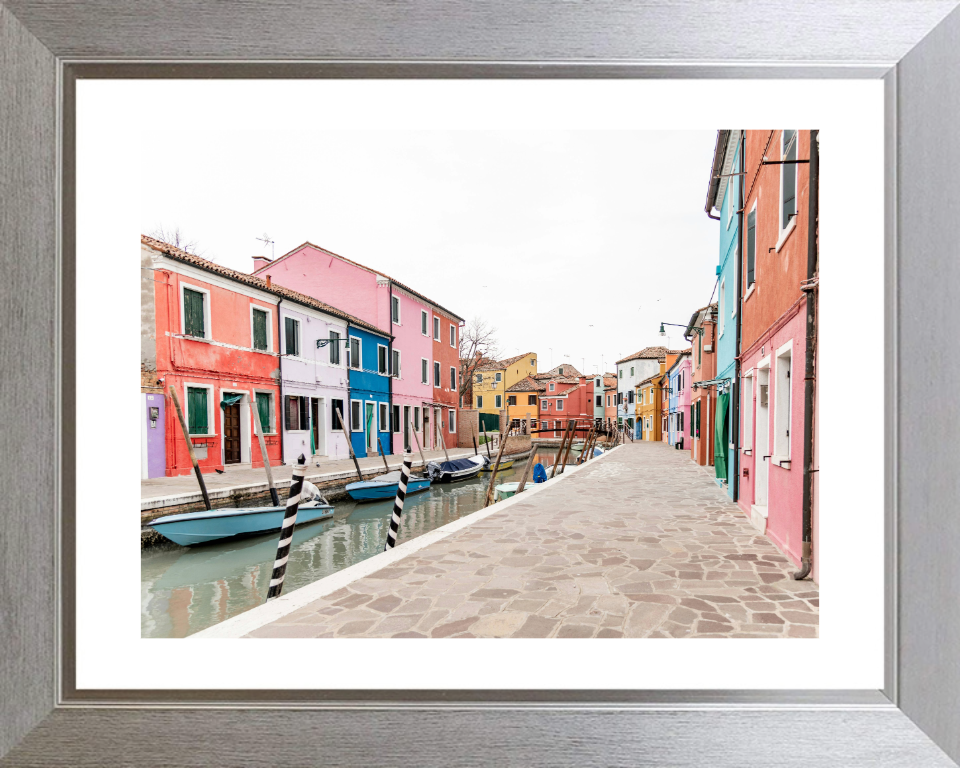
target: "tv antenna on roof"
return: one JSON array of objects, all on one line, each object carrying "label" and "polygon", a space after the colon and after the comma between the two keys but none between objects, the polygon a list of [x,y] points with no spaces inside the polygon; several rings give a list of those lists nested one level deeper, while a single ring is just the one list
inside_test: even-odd
[{"label": "tv antenna on roof", "polygon": [[264,233],[262,237],[255,238],[264,243],[264,248],[269,244],[271,247],[271,260],[275,259],[275,241],[270,238],[268,234]]}]

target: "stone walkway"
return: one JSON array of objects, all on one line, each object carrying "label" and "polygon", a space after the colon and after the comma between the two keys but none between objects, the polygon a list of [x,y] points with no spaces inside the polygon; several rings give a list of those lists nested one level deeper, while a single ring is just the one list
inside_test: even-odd
[{"label": "stone walkway", "polygon": [[253,637],[664,637],[817,637],[819,590],[813,582],[792,580],[793,566],[750,522],[688,454],[657,443],[630,443],[522,503],[517,503],[246,635]]}]

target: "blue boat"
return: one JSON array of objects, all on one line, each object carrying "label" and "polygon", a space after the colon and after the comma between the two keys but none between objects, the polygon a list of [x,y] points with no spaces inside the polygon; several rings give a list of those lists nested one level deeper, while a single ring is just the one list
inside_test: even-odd
[{"label": "blue boat", "polygon": [[[190,546],[235,537],[262,533],[279,532],[285,512],[285,507],[270,507],[210,510],[166,516],[151,521],[148,525],[166,538],[182,546]],[[334,508],[330,506],[311,482],[305,481],[301,493],[302,502],[298,508],[297,525],[333,518]]]},{"label": "blue boat", "polygon": [[[395,498],[398,488],[401,475],[400,471],[393,471],[377,477],[369,481],[355,482],[347,485],[345,489],[354,500],[361,501],[387,500]],[[408,495],[430,489],[431,482],[429,479],[414,475],[411,475],[408,479],[406,495]]]}]

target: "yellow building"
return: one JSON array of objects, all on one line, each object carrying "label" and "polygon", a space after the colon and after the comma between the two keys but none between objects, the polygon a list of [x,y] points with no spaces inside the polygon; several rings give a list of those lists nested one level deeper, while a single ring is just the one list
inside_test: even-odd
[{"label": "yellow building", "polygon": [[661,406],[662,394],[660,386],[660,381],[664,372],[664,363],[660,364],[661,371],[636,385],[635,407],[640,439],[648,441],[657,441],[661,439]]},{"label": "yellow building", "polygon": [[[479,411],[482,420],[484,414],[499,415],[501,411],[507,408],[507,390],[527,377],[537,374],[537,354],[529,352],[505,360],[492,362],[478,367],[473,374],[473,406]],[[522,402],[518,397],[517,403]]]}]

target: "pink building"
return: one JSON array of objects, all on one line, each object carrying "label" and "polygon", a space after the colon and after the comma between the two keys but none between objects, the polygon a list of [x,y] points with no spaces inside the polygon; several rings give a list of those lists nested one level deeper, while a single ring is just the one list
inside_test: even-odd
[{"label": "pink building", "polygon": [[669,403],[668,442],[672,445],[678,445],[680,450],[689,450],[691,442],[690,433],[689,407],[691,402],[692,378],[691,350],[684,350],[667,372],[669,379]]},{"label": "pink building", "polygon": [[417,450],[417,441],[424,448],[439,447],[437,435],[442,434],[448,448],[456,445],[456,402],[438,397],[435,381],[435,362],[441,362],[441,377],[444,360],[435,360],[433,332],[435,316],[462,323],[463,319],[394,279],[308,242],[273,260],[256,256],[254,260],[254,274],[321,300],[377,327],[394,337],[384,360],[377,362],[391,371],[391,419],[393,454]]}]

